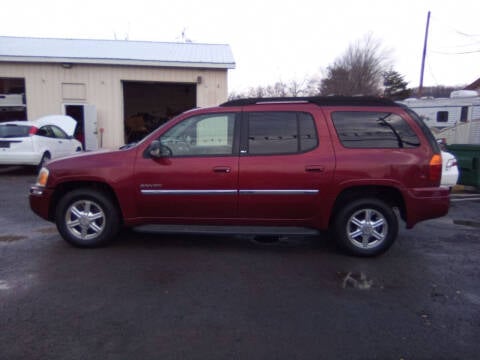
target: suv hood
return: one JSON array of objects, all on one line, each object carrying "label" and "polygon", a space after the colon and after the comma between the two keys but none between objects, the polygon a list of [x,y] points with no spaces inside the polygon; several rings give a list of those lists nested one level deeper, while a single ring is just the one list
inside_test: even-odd
[{"label": "suv hood", "polygon": [[48,125],[55,125],[59,127],[66,132],[68,136],[73,136],[77,123],[72,117],[65,115],[48,115],[39,118],[31,122],[38,125],[38,127]]}]

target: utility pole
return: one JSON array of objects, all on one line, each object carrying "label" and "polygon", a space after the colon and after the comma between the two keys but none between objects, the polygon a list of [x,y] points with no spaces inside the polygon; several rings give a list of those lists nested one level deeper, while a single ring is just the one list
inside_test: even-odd
[{"label": "utility pole", "polygon": [[423,85],[424,71],[425,63],[427,48],[429,25],[431,12],[429,11],[428,11],[426,27],[425,32],[424,44],[423,51],[421,67],[420,82],[419,87],[418,96],[421,97],[423,92]]}]

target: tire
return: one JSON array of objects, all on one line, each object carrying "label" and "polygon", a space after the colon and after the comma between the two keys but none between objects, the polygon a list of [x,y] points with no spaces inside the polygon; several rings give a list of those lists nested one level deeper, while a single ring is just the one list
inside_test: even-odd
[{"label": "tire", "polygon": [[51,156],[49,152],[45,152],[42,156],[42,157],[37,167],[38,172],[51,158]]},{"label": "tire", "polygon": [[60,200],[57,205],[55,215],[55,220],[57,228],[63,239],[75,247],[90,248],[102,246],[113,240],[120,228],[120,220],[119,213],[115,205],[106,194],[95,190],[85,188],[72,191],[65,194]]},{"label": "tire", "polygon": [[336,215],[333,228],[333,234],[338,245],[351,254],[358,256],[375,256],[383,253],[390,248],[396,239],[398,234],[398,220],[396,215],[392,208],[382,201],[374,198],[357,199],[344,205]]}]

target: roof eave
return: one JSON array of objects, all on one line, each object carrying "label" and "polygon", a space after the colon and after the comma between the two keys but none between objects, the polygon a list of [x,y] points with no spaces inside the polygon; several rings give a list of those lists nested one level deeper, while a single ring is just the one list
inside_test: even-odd
[{"label": "roof eave", "polygon": [[171,67],[196,68],[219,69],[235,69],[235,63],[224,63],[202,62],[192,62],[170,61],[121,59],[104,59],[82,58],[54,57],[38,57],[16,56],[0,56],[0,62],[12,62],[35,63],[62,63],[79,64],[102,65],[142,66],[157,67]]}]

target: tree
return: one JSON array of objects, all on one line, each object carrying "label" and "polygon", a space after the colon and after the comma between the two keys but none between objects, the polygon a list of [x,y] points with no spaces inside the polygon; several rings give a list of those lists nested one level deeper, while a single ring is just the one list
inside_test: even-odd
[{"label": "tree", "polygon": [[229,94],[228,99],[231,100],[248,97],[253,98],[276,97],[294,97],[318,95],[318,81],[314,78],[305,77],[305,80],[291,80],[287,83],[282,81],[277,81],[274,85],[250,87],[246,92],[233,92]]},{"label": "tree", "polygon": [[326,77],[322,80],[320,88],[322,95],[381,95],[382,76],[388,64],[388,58],[384,50],[382,50],[380,41],[374,39],[371,35],[367,35],[362,39],[350,45],[342,56],[335,60],[333,64],[327,67]]},{"label": "tree", "polygon": [[409,97],[412,91],[407,88],[408,83],[404,79],[402,75],[395,70],[391,69],[383,73],[384,85],[384,96],[393,100],[401,100]]},{"label": "tree", "polygon": [[[423,97],[436,97],[434,98],[443,97],[450,97],[451,92],[456,90],[460,90],[464,88],[464,86],[447,86],[439,85],[437,86],[427,87],[423,87],[422,94]],[[418,97],[419,96],[418,89],[419,88],[414,88],[412,91],[412,96]]]}]

